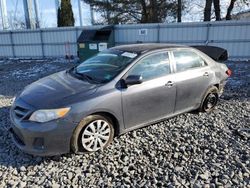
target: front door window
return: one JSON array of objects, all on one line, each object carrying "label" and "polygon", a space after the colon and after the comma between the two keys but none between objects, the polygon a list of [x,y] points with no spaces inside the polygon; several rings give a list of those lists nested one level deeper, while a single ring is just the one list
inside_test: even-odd
[{"label": "front door window", "polygon": [[171,72],[170,67],[169,57],[167,52],[163,52],[151,55],[150,55],[146,57],[141,60],[135,65],[132,68],[129,72],[129,75],[141,75],[143,79],[143,81],[146,81],[161,77],[165,76]]}]

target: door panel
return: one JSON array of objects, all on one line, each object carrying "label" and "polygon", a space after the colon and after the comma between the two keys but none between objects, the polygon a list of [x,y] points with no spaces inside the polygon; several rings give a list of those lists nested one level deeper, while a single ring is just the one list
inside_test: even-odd
[{"label": "door panel", "polygon": [[[176,75],[174,81],[175,82],[177,91],[176,100],[175,112],[179,112],[193,109],[199,105],[202,99],[204,93],[210,85],[211,81],[212,73],[209,67],[207,67],[209,66],[203,67],[174,74]],[[208,74],[208,76],[206,75],[204,74]]]},{"label": "door panel", "polygon": [[142,83],[142,84],[131,86],[126,89],[123,89],[122,94],[123,111],[124,115],[124,121],[127,128],[156,120],[164,117],[173,113],[175,105],[176,88],[174,84],[170,86],[166,84],[173,79],[171,74],[170,76],[163,77],[148,81]]},{"label": "door panel", "polygon": [[211,84],[212,74],[210,67],[206,63],[198,54],[191,50],[180,50],[176,51],[173,51],[173,55],[175,67],[175,80],[177,92],[176,99],[175,113],[190,110],[198,107],[202,99],[204,93]]},{"label": "door panel", "polygon": [[129,71],[127,75],[138,75],[142,77],[143,81],[141,84],[129,86],[122,90],[122,99],[124,119],[125,124],[126,128],[147,123],[161,118],[173,113],[175,104],[176,89],[174,84],[172,81],[173,78],[171,72],[171,68],[169,58],[169,53],[166,51],[152,53],[143,58],[132,67]]}]

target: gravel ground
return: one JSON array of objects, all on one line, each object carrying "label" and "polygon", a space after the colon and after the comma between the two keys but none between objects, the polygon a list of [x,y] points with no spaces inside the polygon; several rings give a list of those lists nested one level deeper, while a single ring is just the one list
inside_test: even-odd
[{"label": "gravel ground", "polygon": [[249,131],[250,125],[250,62],[227,62],[228,66],[235,72],[229,80],[224,93],[216,109],[211,114],[199,113],[186,113],[139,130],[133,131],[116,138],[111,146],[104,150],[92,154],[80,155],[70,154],[47,158],[35,157],[21,152],[14,146],[6,129],[10,126],[9,109],[14,95],[21,90],[28,84],[44,76],[72,66],[74,64],[59,60],[42,60],[38,61],[14,59],[10,60],[0,60],[0,187],[58,187],[62,186],[101,187],[213,187],[221,186],[226,187],[250,187],[250,135]]}]

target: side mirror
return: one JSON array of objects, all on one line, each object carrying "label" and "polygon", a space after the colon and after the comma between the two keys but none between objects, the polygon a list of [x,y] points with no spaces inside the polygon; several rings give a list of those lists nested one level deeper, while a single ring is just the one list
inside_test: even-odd
[{"label": "side mirror", "polygon": [[143,79],[141,75],[130,75],[124,80],[126,85],[129,86],[127,85],[132,85],[141,84],[143,81]]}]

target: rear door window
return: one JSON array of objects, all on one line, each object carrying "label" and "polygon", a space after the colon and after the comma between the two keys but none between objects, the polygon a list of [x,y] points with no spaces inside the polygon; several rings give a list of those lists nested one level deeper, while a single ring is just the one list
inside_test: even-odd
[{"label": "rear door window", "polygon": [[194,68],[202,67],[206,65],[205,61],[198,55],[195,52],[187,50],[181,50],[179,51],[173,51],[173,54],[176,66],[176,71],[179,72]]}]

